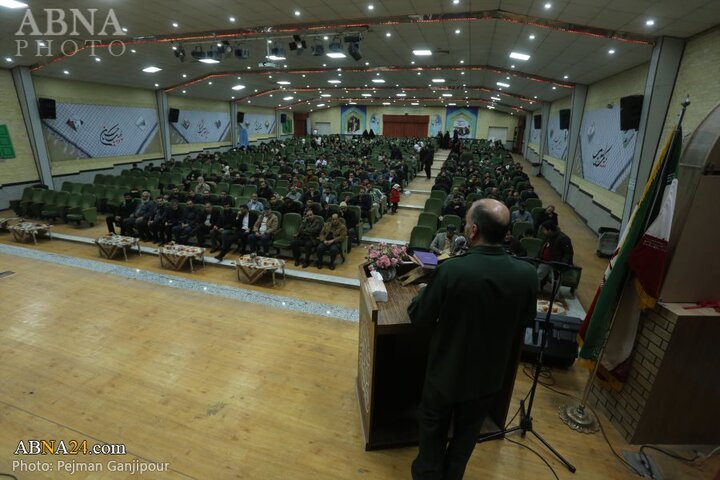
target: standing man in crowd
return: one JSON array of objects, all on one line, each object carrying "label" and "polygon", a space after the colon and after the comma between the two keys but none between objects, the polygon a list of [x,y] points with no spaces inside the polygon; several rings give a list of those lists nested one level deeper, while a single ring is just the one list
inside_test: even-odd
[{"label": "standing man in crowd", "polygon": [[[418,328],[430,331],[430,344],[425,381],[419,413],[420,452],[411,466],[413,480],[430,479],[458,480],[463,478],[465,468],[474,448],[483,421],[503,384],[510,357],[516,349],[525,327],[533,321],[536,313],[537,278],[533,266],[505,254],[502,243],[510,223],[510,212],[501,202],[486,199],[475,202],[467,211],[465,233],[470,249],[462,258],[450,259],[440,265],[430,283],[421,291],[407,309],[412,322]],[[449,445],[447,440],[451,420],[454,433]]]}]

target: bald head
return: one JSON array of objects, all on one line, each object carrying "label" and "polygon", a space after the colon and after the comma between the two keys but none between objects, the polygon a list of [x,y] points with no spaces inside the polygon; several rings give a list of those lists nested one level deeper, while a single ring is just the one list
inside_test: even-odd
[{"label": "bald head", "polygon": [[482,245],[480,244],[496,245],[502,243],[510,223],[510,212],[504,204],[494,199],[484,199],[474,202],[467,212],[466,221],[465,235],[471,246]]}]

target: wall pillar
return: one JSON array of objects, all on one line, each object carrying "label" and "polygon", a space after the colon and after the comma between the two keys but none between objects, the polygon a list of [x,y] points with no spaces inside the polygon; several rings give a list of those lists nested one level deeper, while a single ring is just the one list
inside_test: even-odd
[{"label": "wall pillar", "polygon": [[588,85],[576,85],[573,91],[571,99],[571,107],[569,137],[568,146],[568,154],[566,164],[564,180],[564,184],[561,197],[563,202],[566,202],[570,185],[574,165],[579,155],[579,149],[582,119],[584,114],[584,110],[588,89]]},{"label": "wall pillar", "polygon": [[165,161],[170,159],[172,155],[172,147],[170,139],[169,108],[167,96],[163,90],[156,90],[158,120]]},{"label": "wall pillar", "polygon": [[632,163],[622,222],[622,229],[626,226],[635,204],[639,201],[644,186],[647,181],[658,151],[664,141],[661,137],[669,108],[679,111],[681,105],[670,105],[671,100],[685,45],[685,40],[671,37],[660,37],[657,41],[653,50],[647,77],[643,101],[642,111]]},{"label": "wall pillar", "polygon": [[30,144],[33,152],[40,181],[50,189],[54,189],[51,166],[42,129],[42,125],[37,104],[37,99],[30,70],[28,67],[16,67],[11,70],[19,102],[23,115]]},{"label": "wall pillar", "polygon": [[233,99],[230,103],[230,122],[232,145],[233,148],[238,148],[239,144],[239,125],[237,121],[238,105]]},{"label": "wall pillar", "polygon": [[522,151],[523,158],[527,160],[527,156],[528,146],[530,141],[531,135],[531,130],[533,126],[533,112],[526,112],[525,117],[525,125],[524,136],[523,153]]}]

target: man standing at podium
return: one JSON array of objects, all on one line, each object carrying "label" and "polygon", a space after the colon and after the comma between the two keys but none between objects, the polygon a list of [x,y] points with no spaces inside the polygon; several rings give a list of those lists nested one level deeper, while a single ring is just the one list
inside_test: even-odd
[{"label": "man standing at podium", "polygon": [[[418,328],[430,329],[430,344],[426,375],[419,412],[419,453],[412,465],[412,479],[462,479],[485,417],[504,381],[511,353],[519,342],[525,326],[533,321],[536,314],[537,275],[532,265],[505,254],[502,243],[510,223],[510,213],[504,205],[496,200],[484,199],[474,203],[467,212],[465,234],[470,247],[466,255],[448,260],[439,266],[434,277],[407,308],[411,320]],[[453,422],[453,438],[448,445],[447,441],[451,418]]]}]

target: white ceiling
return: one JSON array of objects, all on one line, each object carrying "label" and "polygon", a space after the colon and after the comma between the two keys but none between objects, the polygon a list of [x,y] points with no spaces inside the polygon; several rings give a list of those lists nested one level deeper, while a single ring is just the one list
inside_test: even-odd
[{"label": "white ceiling", "polygon": [[[113,8],[121,25],[136,39],[140,37],[235,31],[239,29],[261,29],[262,33],[244,41],[230,41],[250,48],[249,60],[229,58],[214,66],[193,61],[189,54],[197,43],[184,42],[188,60],[181,64],[173,54],[170,43],[128,43],[126,54],[114,57],[105,49],[97,49],[98,62],[91,57],[89,49],[36,70],[36,75],[153,89],[173,87],[214,74],[225,74],[171,90],[168,94],[227,100],[234,95],[257,106],[275,107],[296,104],[293,109],[305,111],[321,102],[337,106],[339,97],[364,99],[359,93],[372,92],[375,104],[386,101],[407,87],[405,100],[408,104],[413,96],[424,99],[422,105],[440,105],[440,92],[427,88],[431,78],[446,78],[443,86],[453,93],[452,102],[487,100],[501,93],[497,110],[510,111],[514,108],[536,109],[539,104],[527,100],[553,101],[572,92],[561,84],[591,83],[650,60],[652,46],[642,42],[626,42],[610,37],[636,36],[650,41],[660,35],[688,37],[720,23],[720,1],[699,0],[538,0],[461,0],[457,6],[450,0],[395,0],[377,1],[313,0],[246,2],[219,0],[191,1],[75,0],[72,8],[96,8],[103,20],[108,8]],[[286,48],[292,33],[277,33],[278,27],[303,24],[303,35],[309,46],[314,38],[350,31],[364,31],[361,60],[314,57],[308,50],[300,57]],[[14,57],[18,30],[25,11],[0,8],[0,55],[5,66],[42,64],[51,59],[30,54]],[[498,10],[523,16],[518,23],[496,19],[439,21],[423,23],[382,23],[390,16],[449,14]],[[268,38],[287,49],[287,56],[277,70],[263,70],[258,67],[266,52]],[[45,8],[68,8],[64,0],[28,1],[40,28],[44,31]],[[329,89],[328,78],[341,78],[343,88],[361,88],[379,73],[386,81],[381,91]],[[312,88],[314,92],[297,92],[291,102],[281,100],[287,93],[275,92],[260,96],[254,94],[280,87],[275,82],[280,79],[293,82],[287,89]],[[577,24],[578,29],[603,28],[605,36],[595,36],[562,30],[557,22]],[[529,62],[520,62],[507,58],[512,49],[532,55]],[[436,52],[430,57],[413,57],[411,50],[426,47]],[[497,67],[498,71],[467,69],[463,75],[459,69],[473,66]],[[151,75],[140,71],[151,64],[164,69]],[[353,23],[356,28],[324,27],[329,23]],[[45,41],[52,40],[55,51],[64,38],[42,37]],[[502,92],[497,91],[497,80],[511,84]],[[434,66],[449,67],[439,71],[415,70]],[[230,89],[239,82],[247,87],[238,93]],[[309,37],[308,25],[321,27],[311,31],[319,37]],[[318,87],[333,97],[320,98]],[[81,38],[109,39],[84,33]],[[649,17],[656,21],[651,28],[644,24]],[[548,1],[553,5],[549,10],[543,7]],[[339,72],[337,68],[361,70]],[[466,96],[463,84],[470,87]],[[12,56],[12,63],[3,60]]]}]

